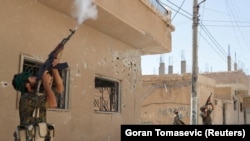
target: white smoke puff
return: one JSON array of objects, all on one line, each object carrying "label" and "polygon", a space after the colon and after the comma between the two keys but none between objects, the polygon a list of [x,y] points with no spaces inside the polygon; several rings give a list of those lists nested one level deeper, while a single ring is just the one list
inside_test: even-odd
[{"label": "white smoke puff", "polygon": [[75,0],[74,2],[75,10],[76,11],[72,12],[72,16],[77,20],[78,25],[82,24],[85,20],[90,19],[96,19],[97,17],[97,12],[98,14],[96,6],[92,1],[93,0]]}]

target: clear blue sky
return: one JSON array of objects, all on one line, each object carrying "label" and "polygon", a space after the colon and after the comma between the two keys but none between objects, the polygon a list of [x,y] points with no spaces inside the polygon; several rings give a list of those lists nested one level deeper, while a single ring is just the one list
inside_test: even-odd
[{"label": "clear blue sky", "polygon": [[[227,71],[227,56],[229,55],[229,51],[228,47],[230,46],[230,54],[232,61],[231,70],[234,70],[233,63],[237,61],[238,69],[242,69],[246,74],[250,74],[250,0],[207,0],[200,4],[199,15],[200,22],[198,29],[198,64],[200,72],[216,72]],[[172,23],[175,27],[175,31],[172,34],[172,51],[169,53],[153,55],[146,55],[141,57],[142,74],[158,74],[158,70],[160,61],[160,56],[162,56],[165,63],[165,73],[168,73],[168,66],[173,64],[173,73],[181,73],[180,64],[181,60],[185,59],[187,64],[186,72],[192,72],[192,47],[193,49],[192,40],[192,26],[193,4],[193,0],[160,0],[163,5],[168,7],[172,12]],[[203,0],[198,0],[199,4]]]}]

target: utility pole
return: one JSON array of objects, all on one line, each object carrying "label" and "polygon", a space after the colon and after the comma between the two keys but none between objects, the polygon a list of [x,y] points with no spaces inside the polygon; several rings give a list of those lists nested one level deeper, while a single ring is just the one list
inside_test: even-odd
[{"label": "utility pole", "polygon": [[[193,0],[193,35],[193,47],[192,69],[192,87],[191,100],[191,104],[190,119],[191,125],[196,125],[198,123],[197,120],[198,116],[197,109],[198,99],[197,94],[197,90],[198,72],[198,42],[197,38],[198,30],[198,24],[199,26],[198,17],[199,7],[198,0]],[[205,1],[206,0],[203,0],[201,3]]]}]

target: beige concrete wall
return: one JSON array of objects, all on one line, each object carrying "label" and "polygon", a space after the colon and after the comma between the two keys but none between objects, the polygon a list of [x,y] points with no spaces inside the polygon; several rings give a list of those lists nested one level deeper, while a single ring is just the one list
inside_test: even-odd
[{"label": "beige concrete wall", "polygon": [[233,103],[227,103],[226,106],[226,111],[225,116],[226,120],[226,124],[237,124],[235,123],[237,119],[237,114],[234,110],[234,106]]},{"label": "beige concrete wall", "polygon": [[248,125],[250,124],[250,109],[248,108],[246,108],[246,117],[245,124],[249,124]]},{"label": "beige concrete wall", "polygon": [[232,92],[231,87],[227,86],[223,87],[216,87],[215,90],[215,98],[220,99],[227,100],[231,101],[232,99],[232,95],[231,94]]},{"label": "beige concrete wall", "polygon": [[[97,4],[102,6],[109,11],[110,11],[130,24],[131,24],[131,26],[135,27],[142,32],[149,38],[153,38],[151,39],[156,40],[161,44],[164,46],[169,47],[169,51],[173,50],[172,49],[172,45],[170,41],[171,41],[171,33],[174,29],[169,28],[172,26],[170,22],[165,21],[162,19],[152,10],[148,7],[141,4],[143,4],[142,0],[135,0],[137,1],[131,0],[115,0],[111,1],[103,0],[94,0]],[[138,9],[140,9],[140,12],[138,12]],[[143,22],[143,21],[147,21],[148,22]]]},{"label": "beige concrete wall", "polygon": [[250,107],[250,97],[245,97],[243,100],[243,107],[248,108]]},{"label": "beige concrete wall", "polygon": [[[190,118],[190,107],[191,79],[191,75],[187,74],[181,75],[174,74],[170,75],[146,75],[142,77],[144,90],[142,96],[142,122],[146,124],[148,123],[155,124],[172,124],[174,115],[173,112],[175,108],[181,111],[185,122],[189,124]],[[198,99],[197,104],[197,114],[200,114],[199,108],[205,103],[209,95],[213,93],[211,100],[214,104],[214,111],[212,114],[213,124],[219,124],[217,125],[226,124],[244,124],[249,119],[248,108],[244,112],[244,107],[247,107],[248,100],[249,99],[245,98],[248,93],[246,83],[245,81],[238,81],[241,76],[241,80],[246,80],[240,73],[236,73],[233,75],[223,73],[222,75],[231,76],[231,77],[227,79],[223,78],[223,83],[221,82],[217,85],[215,78],[221,79],[222,77],[216,72],[217,78],[213,73],[213,78],[209,78],[212,74],[207,75],[199,75],[198,79],[197,94]],[[198,124],[202,124],[200,116],[198,116]],[[234,108],[234,99],[236,103],[237,109]],[[246,112],[246,115],[243,113]]]},{"label": "beige concrete wall", "polygon": [[[244,124],[246,119],[249,118],[247,114],[245,117],[244,112],[245,112],[244,105],[248,105],[248,101],[244,101],[244,97],[248,96],[250,94],[248,93],[249,87],[248,76],[247,76],[240,70],[238,71],[223,72],[211,73],[202,74],[204,75],[211,78],[216,80],[215,97],[216,100],[221,102],[222,104],[224,103],[225,105],[224,110],[225,114],[224,116],[225,124]],[[223,105],[218,105],[218,109],[223,109]],[[222,125],[223,121],[221,124],[218,120],[217,123]],[[234,108],[235,106],[233,105],[236,105],[236,109]],[[217,113],[219,113],[218,110]]]},{"label": "beige concrete wall", "polygon": [[201,74],[206,76],[208,76],[206,77],[213,78],[215,80],[216,80],[217,85],[222,84],[240,84],[249,85],[248,78],[242,70],[238,70],[238,71],[220,72],[208,73]]},{"label": "beige concrete wall", "polygon": [[[110,1],[102,0],[95,0],[93,1],[96,5],[98,10],[98,17],[95,21],[89,20],[85,21],[85,24],[119,40],[134,47],[141,51],[143,55],[154,54],[160,54],[170,52],[172,48],[171,41],[171,34],[174,30],[174,27],[171,23],[171,12],[169,11],[162,16],[155,6],[150,5],[149,0],[136,0],[138,1],[130,0],[108,0]],[[40,2],[51,7],[56,10],[69,16],[71,15],[72,11],[74,11],[74,0],[63,0],[63,2],[60,0],[37,0]]]},{"label": "beige concrete wall", "polygon": [[243,102],[245,101],[243,101],[244,97],[240,95],[242,94],[239,94],[242,92],[238,92],[240,93],[235,95],[238,95],[238,101],[237,105],[238,103],[237,115],[238,113],[237,124],[244,124],[245,123],[245,119],[243,118],[245,118],[244,113],[245,108],[244,108],[243,104],[244,106]]},{"label": "beige concrete wall", "polygon": [[[244,124],[245,120],[244,118],[246,118],[244,115],[244,104],[243,97],[239,95],[235,95],[235,91],[241,87],[236,87],[240,85],[231,85],[231,87],[225,86],[227,87],[219,87],[219,91],[217,86],[215,89],[216,98],[215,98],[217,102],[215,103],[218,103],[215,110],[216,112],[216,117],[218,118],[223,118],[223,114],[222,117],[219,117],[218,114],[223,113],[223,110],[226,110],[224,111],[225,113],[224,117],[225,119],[225,124]],[[217,120],[216,124],[223,124],[223,121],[219,122],[219,120]],[[234,100],[236,100],[236,104],[235,102],[237,108],[235,110],[234,105]],[[224,92],[224,97],[218,97],[218,95],[223,94]],[[225,104],[225,109],[223,109],[223,106],[222,104]],[[241,107],[241,103],[242,105],[242,110]]]},{"label": "beige concrete wall", "polygon": [[[244,107],[246,111],[245,110],[246,116],[245,115],[246,118],[245,123],[248,124],[250,124],[250,99],[248,97],[247,95],[246,98],[245,97],[243,101]],[[248,94],[250,91],[250,83],[249,83],[248,84]],[[248,80],[248,83],[249,81],[250,82],[250,76],[247,76]]]},{"label": "beige concrete wall", "polygon": [[[142,96],[142,122],[146,124],[146,123],[161,124],[173,124],[174,112],[173,114],[174,109],[178,109],[182,114],[183,120],[186,124],[190,124],[190,112],[191,90],[191,74],[184,74],[180,75],[176,74],[170,75],[144,75],[142,78],[144,90]],[[197,107],[197,114],[200,114],[199,107],[203,105],[206,101],[209,95],[214,92],[215,82],[214,80],[203,76],[199,75],[198,80],[197,94],[198,100]],[[198,116],[197,118],[198,124],[202,124],[201,118]],[[211,118],[215,118],[214,113],[213,113]],[[212,99],[213,101],[213,96]]]},{"label": "beige concrete wall", "polygon": [[[190,112],[189,107],[189,96],[186,94],[179,91],[187,91],[188,87],[179,88],[175,86],[168,86],[167,89],[167,93],[165,88],[163,87],[161,88],[157,88],[154,90],[152,92],[148,97],[143,100],[142,104],[142,121],[143,123],[164,124],[172,124],[174,116],[173,110],[177,109],[182,113],[185,123],[188,123],[189,115]],[[147,89],[147,86],[143,88]]]},{"label": "beige concrete wall", "polygon": [[[225,118],[229,118],[226,123],[229,124],[244,124],[245,117],[244,116],[243,100],[246,95],[248,95],[247,89],[248,89],[246,85],[241,83],[236,84],[234,83],[230,84],[216,85],[218,86],[216,87],[226,91],[219,91],[223,93],[224,93],[225,98],[220,98],[221,100],[225,100],[226,102],[224,103],[228,106],[226,106],[227,114]],[[234,99],[236,103],[235,103],[237,108],[235,110],[234,107]],[[218,95],[217,91],[216,90],[216,95]],[[246,100],[245,103],[247,103]],[[225,88],[227,89],[222,89]],[[233,77],[235,77],[234,75]]]},{"label": "beige concrete wall", "polygon": [[223,123],[223,110],[222,106],[223,108],[223,103],[219,100],[215,100],[215,104],[214,102],[215,108],[213,112],[215,118],[213,118],[213,124],[216,125],[222,125]]},{"label": "beige concrete wall", "polygon": [[[141,74],[140,61],[141,52],[125,43],[111,37],[84,24],[82,24],[71,39],[66,45],[61,60],[63,62],[68,62],[70,71],[70,94],[69,92],[70,101],[68,110],[48,110],[48,122],[55,124],[56,130],[56,140],[88,141],[105,140],[120,140],[120,124],[126,124],[141,123],[140,117],[141,111],[141,102],[140,95],[142,90],[142,86],[140,78]],[[13,133],[16,127],[19,123],[18,111],[16,108],[17,92],[12,88],[11,81],[14,73],[18,73],[20,68],[20,55],[25,54],[43,61],[47,59],[48,53],[53,50],[60,41],[69,34],[69,29],[75,27],[75,21],[70,17],[52,9],[34,0],[13,0],[9,1],[1,1],[0,17],[1,21],[0,32],[0,62],[1,66],[0,75],[1,82],[0,93],[0,119],[0,133],[5,133],[0,135],[0,140],[13,140]],[[98,74],[119,80],[121,80],[121,113],[98,113],[93,111],[94,77]]]}]

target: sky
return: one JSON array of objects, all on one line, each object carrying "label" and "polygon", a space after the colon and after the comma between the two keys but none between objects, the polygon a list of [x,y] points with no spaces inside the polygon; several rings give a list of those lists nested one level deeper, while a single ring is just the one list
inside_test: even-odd
[{"label": "sky", "polygon": [[[223,72],[228,70],[227,65],[227,58],[230,54],[232,62],[231,70],[234,71],[233,63],[237,63],[238,69],[242,69],[245,74],[250,74],[250,0],[198,0],[200,6],[199,11],[198,42],[198,58],[197,56],[199,71],[200,73],[209,72]],[[191,73],[192,71],[192,58],[193,42],[192,44],[193,33],[192,26],[193,22],[192,18],[193,14],[193,0],[159,0],[162,5],[171,10],[172,13],[171,18],[171,22],[175,29],[172,33],[172,50],[168,53],[152,55],[145,55],[141,57],[141,67],[143,75],[159,74],[160,58],[165,64],[165,73],[167,74],[169,65],[173,65],[173,73],[181,74],[180,68],[181,60],[186,60],[186,72]]]}]

